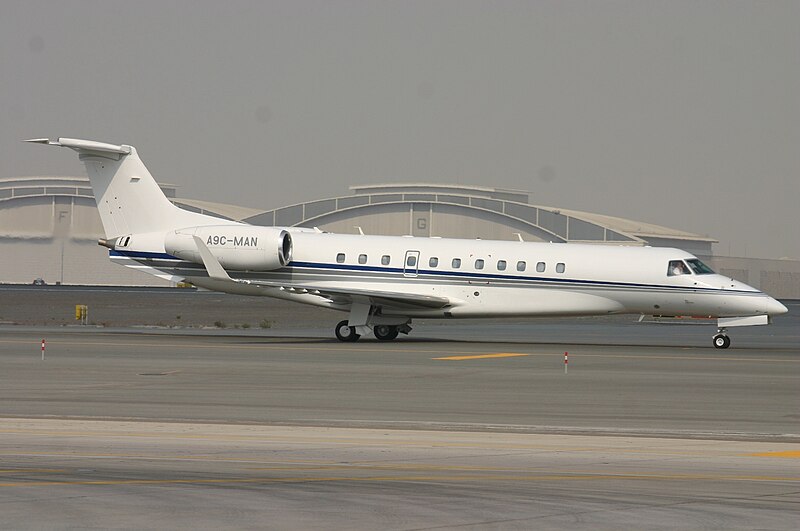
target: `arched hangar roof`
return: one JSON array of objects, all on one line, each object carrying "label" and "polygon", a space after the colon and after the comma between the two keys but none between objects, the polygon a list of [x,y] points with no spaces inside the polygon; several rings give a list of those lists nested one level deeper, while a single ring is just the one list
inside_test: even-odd
[{"label": "arched hangar roof", "polygon": [[578,241],[599,243],[603,242],[646,245],[654,241],[691,241],[708,245],[717,241],[708,237],[657,225],[592,213],[528,204],[528,191],[473,186],[416,183],[412,184],[388,184],[353,186],[351,195],[311,201],[264,211],[241,219],[249,223],[270,226],[320,226],[345,212],[355,216],[383,205],[404,205],[410,208],[441,205],[453,208],[468,216],[477,213],[507,220],[517,226],[523,225],[546,240],[557,242]]},{"label": "arched hangar roof", "polygon": [[[10,200],[23,197],[48,196],[72,196],[94,198],[89,179],[85,177],[55,176],[33,176],[31,177],[19,177],[0,179],[0,200]],[[167,197],[171,199],[175,198],[177,188],[173,185],[160,183],[159,185]]]},{"label": "arched hangar roof", "polygon": [[[174,203],[183,208],[259,225],[274,226],[323,226],[335,219],[351,216],[355,218],[387,207],[411,212],[428,209],[432,214],[439,209],[454,212],[461,216],[489,219],[524,229],[542,239],[557,242],[574,241],[639,245],[684,244],[689,242],[709,249],[716,240],[708,237],[653,224],[598,214],[529,204],[529,193],[521,190],[474,186],[419,183],[405,184],[384,184],[352,186],[350,195],[315,200],[267,210],[176,197],[176,186],[168,184],[160,184],[163,191]],[[91,199],[93,195],[88,179],[84,177],[60,177],[23,177],[0,180],[0,204],[24,198],[63,196]]]},{"label": "arched hangar roof", "polygon": [[[87,199],[87,204],[94,206],[94,195],[88,178],[84,177],[56,176],[35,176],[33,177],[19,177],[4,179],[0,179],[0,204],[17,200],[35,198],[69,197]],[[194,211],[206,212],[229,219],[241,220],[262,212],[261,210],[233,205],[181,198],[176,197],[177,187],[171,184],[159,183],[161,189],[169,199],[183,208]]]}]

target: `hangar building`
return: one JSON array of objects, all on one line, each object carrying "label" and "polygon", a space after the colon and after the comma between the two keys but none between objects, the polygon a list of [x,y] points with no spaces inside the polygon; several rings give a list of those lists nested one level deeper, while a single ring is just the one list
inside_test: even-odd
[{"label": "hangar building", "polygon": [[357,226],[368,234],[430,236],[511,240],[518,234],[526,241],[574,242],[625,245],[675,246],[708,257],[715,239],[660,226],[601,215],[529,204],[529,193],[524,191],[482,187],[427,184],[388,184],[351,187],[352,195],[307,202],[263,212],[245,219],[248,223],[281,226],[315,226],[330,232],[352,233]]},{"label": "hangar building", "polygon": [[[748,259],[712,256],[713,238],[652,224],[597,214],[530,204],[528,192],[486,187],[428,184],[393,184],[353,186],[350,194],[266,210],[188,199],[177,197],[174,185],[161,184],[162,191],[179,207],[258,225],[316,227],[329,232],[352,233],[361,230],[367,234],[430,236],[511,240],[520,237],[526,241],[577,242],[598,244],[678,247],[701,257],[722,272],[781,297],[800,297],[800,261]],[[89,181],[84,177],[26,177],[0,180],[0,283],[30,283],[37,277],[49,283],[103,285],[168,285],[160,279],[109,263],[106,249],[96,245],[103,233]]]}]

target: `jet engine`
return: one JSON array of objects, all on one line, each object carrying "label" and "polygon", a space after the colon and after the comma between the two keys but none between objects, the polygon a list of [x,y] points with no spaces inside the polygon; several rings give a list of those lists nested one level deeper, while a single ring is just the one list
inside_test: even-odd
[{"label": "jet engine", "polygon": [[220,226],[205,226],[180,229],[166,234],[164,243],[166,252],[178,258],[202,264],[203,262],[193,236],[199,237],[224,268],[235,270],[265,271],[278,269],[290,263],[292,256],[292,238],[288,231],[276,228],[246,225],[222,225]]}]

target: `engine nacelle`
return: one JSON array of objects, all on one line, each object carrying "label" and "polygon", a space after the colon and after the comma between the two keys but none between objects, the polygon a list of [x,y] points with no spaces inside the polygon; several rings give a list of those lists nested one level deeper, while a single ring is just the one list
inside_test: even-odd
[{"label": "engine nacelle", "polygon": [[224,225],[220,226],[206,226],[186,228],[167,233],[165,237],[165,251],[176,257],[197,263],[203,263],[193,236],[199,237],[224,268],[236,270],[252,270],[256,271],[275,270],[290,263],[292,256],[292,237],[287,231],[275,228],[245,225]]}]

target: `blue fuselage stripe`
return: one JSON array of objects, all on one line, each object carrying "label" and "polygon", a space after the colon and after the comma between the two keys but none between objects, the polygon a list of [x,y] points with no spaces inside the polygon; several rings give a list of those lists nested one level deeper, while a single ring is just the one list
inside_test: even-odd
[{"label": "blue fuselage stripe", "polygon": [[160,259],[184,261],[172,255],[165,253],[142,252],[138,251],[129,251],[109,250],[109,257],[127,257],[135,259]]}]

